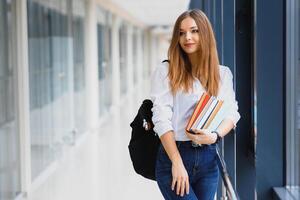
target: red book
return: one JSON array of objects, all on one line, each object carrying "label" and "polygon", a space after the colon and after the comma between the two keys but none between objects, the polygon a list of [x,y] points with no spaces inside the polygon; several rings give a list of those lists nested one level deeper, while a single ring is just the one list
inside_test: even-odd
[{"label": "red book", "polygon": [[190,129],[196,120],[207,103],[209,101],[210,97],[207,93],[203,93],[200,99],[196,105],[196,106],[192,115],[190,118],[190,119],[186,128],[186,131],[189,132],[190,132]]}]

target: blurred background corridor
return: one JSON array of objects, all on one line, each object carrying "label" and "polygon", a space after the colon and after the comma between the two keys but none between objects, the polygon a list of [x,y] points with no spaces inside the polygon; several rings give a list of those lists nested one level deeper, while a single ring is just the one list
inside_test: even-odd
[{"label": "blurred background corridor", "polygon": [[[0,200],[114,200],[118,199],[139,200],[163,200],[155,181],[145,179],[134,172],[127,147],[131,136],[130,123],[134,118],[143,99],[149,98],[151,72],[166,58],[173,26],[177,17],[185,10],[196,8],[203,10],[209,18],[213,26],[217,42],[220,64],[228,66],[233,73],[235,90],[242,118],[234,131],[220,144],[234,187],[242,200],[300,199],[300,39],[300,0],[162,0],[0,0]],[[220,181],[217,199],[227,199],[223,184]]]}]

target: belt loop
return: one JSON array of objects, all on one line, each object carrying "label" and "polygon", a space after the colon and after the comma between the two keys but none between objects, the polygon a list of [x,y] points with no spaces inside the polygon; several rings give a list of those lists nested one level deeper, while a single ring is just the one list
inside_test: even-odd
[{"label": "belt loop", "polygon": [[196,142],[192,142],[192,147],[196,148],[199,147],[203,147],[203,145],[195,143]]}]

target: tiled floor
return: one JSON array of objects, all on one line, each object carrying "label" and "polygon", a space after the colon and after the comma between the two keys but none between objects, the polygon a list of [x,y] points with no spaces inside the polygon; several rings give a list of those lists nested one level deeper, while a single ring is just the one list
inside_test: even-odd
[{"label": "tiled floor", "polygon": [[98,132],[89,134],[82,142],[69,150],[68,156],[63,156],[58,162],[58,167],[42,186],[32,193],[32,200],[115,200],[119,199],[132,200],[159,200],[163,199],[155,182],[145,179],[134,172],[129,155],[127,147],[130,137],[131,131],[129,124],[136,113],[137,109],[141,102],[148,92],[135,92],[123,102],[121,107],[114,110],[106,119],[102,124]]}]

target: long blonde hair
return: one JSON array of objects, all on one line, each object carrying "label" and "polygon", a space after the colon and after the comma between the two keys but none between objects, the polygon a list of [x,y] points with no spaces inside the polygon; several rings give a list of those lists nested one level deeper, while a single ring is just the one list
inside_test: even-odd
[{"label": "long blonde hair", "polygon": [[[170,86],[172,94],[175,94],[178,90],[183,89],[186,93],[192,88],[195,78],[199,80],[204,88],[209,94],[213,96],[217,96],[219,88],[220,75],[219,74],[219,61],[216,47],[216,43],[213,30],[211,25],[208,19],[204,13],[200,10],[194,9],[195,10],[190,10],[183,13],[178,17],[174,26],[173,33],[170,45],[168,50],[169,68],[168,76],[170,81]],[[188,17],[193,18],[198,27],[199,41],[200,45],[198,51],[199,59],[196,66],[192,66],[187,54],[184,52],[179,43],[180,31],[180,26],[182,21]]]}]

